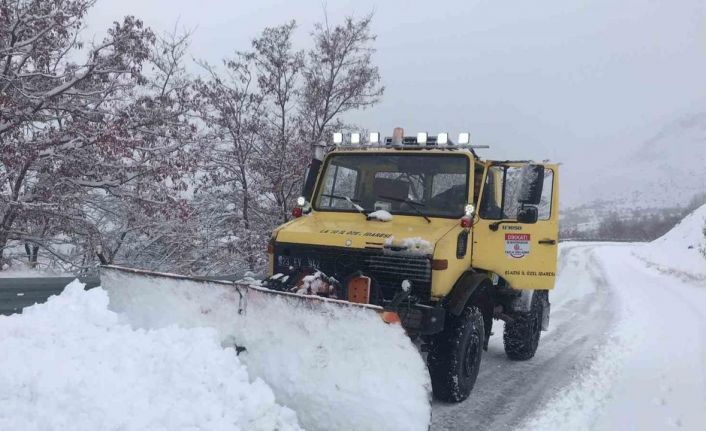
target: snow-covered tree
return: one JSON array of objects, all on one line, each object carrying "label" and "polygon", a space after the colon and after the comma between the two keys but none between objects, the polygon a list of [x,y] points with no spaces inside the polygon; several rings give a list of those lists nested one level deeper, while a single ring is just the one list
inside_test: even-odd
[{"label": "snow-covered tree", "polygon": [[304,126],[302,131],[304,139],[312,146],[327,138],[334,129],[342,127],[342,115],[350,112],[367,108],[379,102],[384,92],[378,68],[374,64],[372,56],[376,50],[372,47],[377,37],[371,32],[372,13],[360,19],[346,17],[343,24],[331,26],[327,17],[324,22],[316,25],[313,33],[314,47],[308,51],[302,91],[301,116]]},{"label": "snow-covered tree", "polygon": [[237,52],[235,58],[225,60],[220,69],[204,64],[209,78],[199,82],[198,86],[202,101],[203,122],[206,126],[210,151],[204,162],[204,176],[197,192],[203,225],[208,225],[211,238],[207,243],[221,245],[211,249],[210,262],[231,260],[224,270],[244,265],[250,270],[259,270],[265,262],[264,250],[271,231],[276,225],[289,220],[294,201],[301,192],[304,173],[311,157],[310,148],[335,126],[340,126],[342,114],[376,103],[383,90],[379,83],[380,77],[371,60],[373,36],[370,32],[370,16],[358,21],[349,17],[342,26],[317,25],[313,33],[314,45],[308,52],[294,50],[292,41],[296,25],[293,21],[277,27],[267,28],[253,41],[251,51]]},{"label": "snow-covered tree", "polygon": [[129,16],[111,26],[102,41],[85,45],[81,40],[83,21],[94,0],[0,0],[0,269],[12,259],[23,258],[33,267],[41,256],[66,269],[88,268],[97,264],[119,264],[192,273],[236,272],[243,269],[258,270],[265,264],[264,249],[272,228],[287,220],[300,188],[312,146],[341,124],[341,115],[375,104],[383,92],[378,71],[370,59],[373,52],[369,16],[359,20],[348,18],[341,26],[317,25],[313,33],[313,47],[306,52],[293,49],[294,22],[264,30],[253,42],[249,51],[237,53],[217,68],[204,64],[206,74],[197,80],[188,75],[184,63],[190,35],[178,32],[158,37],[138,19]]},{"label": "snow-covered tree", "polygon": [[706,219],[704,219],[704,225],[702,229],[701,227],[701,232],[704,236],[703,241],[701,244],[701,247],[699,247],[699,251],[700,251],[702,256],[706,259]]},{"label": "snow-covered tree", "polygon": [[[94,1],[80,0],[22,0],[0,2],[0,87],[2,91],[0,107],[0,257],[11,239],[43,248],[65,260],[70,259],[49,242],[66,242],[66,235],[99,233],[105,224],[90,230],[91,218],[86,216],[102,209],[91,205],[97,196],[139,200],[152,204],[166,202],[165,196],[156,196],[162,189],[150,186],[157,180],[172,189],[183,189],[184,185],[176,174],[185,162],[182,149],[174,140],[174,136],[189,128],[181,117],[185,91],[161,70],[149,77],[142,68],[149,63],[159,66],[154,56],[156,37],[140,20],[130,17],[113,24],[102,41],[87,47],[79,40],[83,19]],[[29,259],[36,259],[36,253],[32,252]],[[95,248],[89,252],[101,255]]]},{"label": "snow-covered tree", "polygon": [[265,127],[261,131],[260,149],[255,167],[262,186],[261,198],[266,200],[270,219],[270,225],[284,222],[289,219],[293,202],[300,193],[302,177],[308,162],[308,143],[300,137],[301,121],[298,115],[302,98],[302,72],[304,65],[304,52],[292,49],[292,39],[296,25],[294,21],[278,27],[265,29],[259,37],[253,41],[253,58],[258,74],[258,84],[267,112]]},{"label": "snow-covered tree", "polygon": [[[225,246],[226,250],[239,250],[238,255],[232,255],[233,262],[242,260],[251,269],[258,265],[259,250],[253,249],[261,243],[259,236],[264,224],[258,216],[258,201],[253,168],[264,123],[263,99],[257,88],[257,78],[254,74],[252,54],[236,53],[236,57],[223,62],[224,72],[204,63],[209,78],[197,80],[197,86],[201,99],[200,106],[201,118],[205,126],[206,139],[209,143],[202,165],[202,175],[196,193],[217,242]],[[215,248],[216,253],[224,248]],[[214,218],[214,211],[219,214]]]}]

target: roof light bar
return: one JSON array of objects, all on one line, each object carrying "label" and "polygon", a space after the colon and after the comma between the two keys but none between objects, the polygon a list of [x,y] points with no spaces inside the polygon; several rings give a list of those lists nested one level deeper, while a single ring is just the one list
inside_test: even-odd
[{"label": "roof light bar", "polygon": [[461,132],[460,134],[459,132],[458,144],[461,145],[468,145],[470,142],[470,133],[466,132]]},{"label": "roof light bar", "polygon": [[338,145],[342,144],[343,140],[343,133],[339,132],[335,132],[334,134],[333,132],[333,143],[337,145]]},{"label": "roof light bar", "polygon": [[444,132],[441,132],[437,134],[437,138],[436,141],[437,145],[447,145],[448,143],[448,133]]},{"label": "roof light bar", "polygon": [[427,143],[428,133],[426,132],[418,132],[417,135],[417,144],[421,144],[423,145]]}]

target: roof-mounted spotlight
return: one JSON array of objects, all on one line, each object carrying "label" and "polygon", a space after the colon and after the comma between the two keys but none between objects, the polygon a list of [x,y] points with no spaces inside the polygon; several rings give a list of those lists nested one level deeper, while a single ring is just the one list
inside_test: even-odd
[{"label": "roof-mounted spotlight", "polygon": [[335,132],[334,134],[333,132],[333,143],[337,145],[341,145],[343,141],[343,133],[339,132]]},{"label": "roof-mounted spotlight", "polygon": [[427,132],[418,132],[417,135],[417,144],[425,145],[427,142],[428,135]]},{"label": "roof-mounted spotlight", "polygon": [[360,133],[351,133],[350,138],[350,143],[353,145],[359,145],[361,136]]},{"label": "roof-mounted spotlight", "polygon": [[466,132],[461,132],[460,134],[459,132],[458,144],[463,145],[468,145],[470,142],[470,133]]},{"label": "roof-mounted spotlight", "polygon": [[448,133],[444,132],[441,132],[437,134],[437,141],[436,139],[437,145],[447,145],[448,143]]},{"label": "roof-mounted spotlight", "polygon": [[379,144],[380,142],[380,133],[378,132],[370,132],[369,137],[369,143],[372,144]]}]

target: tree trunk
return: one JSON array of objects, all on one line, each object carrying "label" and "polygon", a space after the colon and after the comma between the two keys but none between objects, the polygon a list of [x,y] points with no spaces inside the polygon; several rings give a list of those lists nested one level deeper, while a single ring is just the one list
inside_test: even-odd
[{"label": "tree trunk", "polygon": [[24,245],[28,261],[29,268],[36,268],[38,261],[38,254],[39,246],[35,244],[32,244],[26,241]]},{"label": "tree trunk", "polygon": [[97,252],[96,254],[99,259],[101,265],[106,265],[110,264],[109,260],[106,258],[103,252]]},{"label": "tree trunk", "polygon": [[0,271],[2,271],[5,263],[4,251],[7,244],[8,238],[7,232],[3,230],[0,230]]}]

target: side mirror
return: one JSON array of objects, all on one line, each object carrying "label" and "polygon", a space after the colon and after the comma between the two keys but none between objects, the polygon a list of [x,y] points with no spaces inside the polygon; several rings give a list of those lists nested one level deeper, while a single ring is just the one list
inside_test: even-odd
[{"label": "side mirror", "polygon": [[526,205],[539,205],[541,200],[543,188],[545,169],[543,165],[534,165],[530,164],[522,168],[521,176],[520,189],[518,197],[518,203]]},{"label": "side mirror", "polygon": [[517,222],[525,224],[535,224],[538,220],[538,211],[537,207],[531,206],[521,208],[518,212],[517,217]]}]

